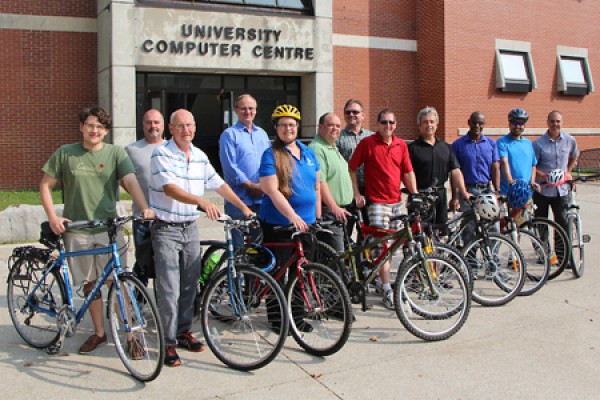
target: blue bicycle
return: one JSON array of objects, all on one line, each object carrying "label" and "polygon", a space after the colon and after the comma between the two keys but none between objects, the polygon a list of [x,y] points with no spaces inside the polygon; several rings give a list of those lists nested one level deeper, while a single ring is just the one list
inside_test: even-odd
[{"label": "blue bicycle", "polygon": [[[108,294],[107,309],[111,335],[118,354],[128,371],[139,381],[151,381],[159,375],[164,361],[165,351],[163,331],[156,305],[144,286],[130,273],[122,267],[116,240],[118,231],[125,223],[142,217],[128,216],[101,221],[97,220],[70,222],[64,226],[68,229],[92,229],[102,227],[107,229],[110,241],[109,246],[70,252],[65,252],[63,238],[52,233],[47,222],[43,224],[41,241],[47,249],[30,246],[15,248],[9,262],[7,299],[10,316],[19,335],[30,345],[37,348],[45,348],[49,354],[58,354],[65,338],[73,336],[93,300],[101,294],[100,289],[107,281],[111,281]],[[78,310],[75,304],[67,261],[68,257],[79,257],[110,253],[110,259],[92,290],[85,298]],[[52,256],[53,250],[58,250],[58,257]]]}]

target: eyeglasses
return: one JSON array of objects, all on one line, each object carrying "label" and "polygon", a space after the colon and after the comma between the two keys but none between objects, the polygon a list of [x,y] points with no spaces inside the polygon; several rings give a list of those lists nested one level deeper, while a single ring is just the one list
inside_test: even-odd
[{"label": "eyeglasses", "polygon": [[290,124],[277,124],[277,127],[280,127],[286,129],[290,129],[297,128],[298,126],[298,124],[293,124],[294,123]]},{"label": "eyeglasses", "polygon": [[363,111],[359,110],[346,110],[344,111],[345,115],[357,115],[361,113]]},{"label": "eyeglasses", "polygon": [[175,124],[174,123],[173,128],[180,130],[182,130],[185,128],[192,129],[195,127],[195,123],[190,123],[186,124]]},{"label": "eyeglasses", "polygon": [[511,124],[519,126],[524,126],[526,123],[526,121],[518,120],[520,121],[510,121]]},{"label": "eyeglasses", "polygon": [[88,129],[92,130],[94,129],[99,130],[103,130],[107,128],[105,126],[101,124],[85,123],[84,124]]},{"label": "eyeglasses", "polygon": [[385,125],[389,125],[387,124],[394,125],[396,124],[396,121],[390,120],[383,120],[379,122],[380,124]]}]

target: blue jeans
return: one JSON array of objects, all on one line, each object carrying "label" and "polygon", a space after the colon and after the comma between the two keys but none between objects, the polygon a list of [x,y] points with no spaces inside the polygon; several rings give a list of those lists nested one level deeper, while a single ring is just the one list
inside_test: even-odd
[{"label": "blue jeans", "polygon": [[196,222],[185,224],[173,224],[157,221],[152,225],[152,241],[155,252],[156,270],[156,291],[159,310],[161,319],[165,333],[165,345],[175,345],[177,336],[191,330],[194,316],[194,302],[197,289],[197,285],[201,272],[201,257],[199,229]]},{"label": "blue jeans", "polygon": [[[224,206],[225,215],[226,214],[235,219],[241,219],[245,218],[245,217],[241,210],[229,202],[225,201]],[[232,236],[234,248],[240,248],[244,242],[243,238],[239,231],[234,229],[232,232]],[[255,242],[261,233],[261,228],[251,229],[250,234]],[[260,209],[260,204],[256,204],[248,207],[258,216]]]}]

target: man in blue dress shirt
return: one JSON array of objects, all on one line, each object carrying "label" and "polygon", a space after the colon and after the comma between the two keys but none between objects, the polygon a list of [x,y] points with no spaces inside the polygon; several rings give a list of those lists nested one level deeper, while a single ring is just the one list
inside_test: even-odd
[{"label": "man in blue dress shirt", "polygon": [[[254,213],[258,214],[262,201],[263,193],[260,188],[258,171],[262,154],[271,145],[268,136],[264,130],[253,123],[257,110],[257,102],[250,94],[242,94],[235,100],[235,111],[238,117],[238,122],[224,131],[220,136],[219,145],[219,153],[225,182],[229,184],[236,194]],[[234,218],[243,218],[243,213],[231,203],[226,201],[224,206],[226,214]],[[234,231],[233,239],[236,246],[241,245],[242,239],[238,233]]]}]

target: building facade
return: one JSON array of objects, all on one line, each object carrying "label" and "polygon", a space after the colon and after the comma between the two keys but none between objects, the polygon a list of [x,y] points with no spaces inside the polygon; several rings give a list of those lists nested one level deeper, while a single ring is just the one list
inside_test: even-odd
[{"label": "building facade", "polygon": [[440,115],[439,137],[451,142],[466,132],[468,115],[475,110],[486,113],[486,133],[498,136],[509,131],[506,116],[510,108],[523,107],[531,114],[526,133],[534,137],[545,132],[547,112],[556,109],[563,111],[566,130],[575,135],[581,148],[600,147],[600,99],[594,89],[592,74],[600,64],[599,29],[593,18],[600,15],[600,3],[574,0],[515,1],[473,0],[102,0],[45,1],[11,0],[0,2],[0,51],[2,55],[0,90],[0,190],[38,187],[43,163],[60,145],[80,140],[77,115],[82,108],[97,104],[109,109],[114,121],[108,140],[123,146],[141,137],[141,117],[149,107],[160,109],[168,120],[170,113],[181,106],[193,112],[197,121],[197,143],[218,166],[217,140],[222,129],[236,121],[231,102],[241,93],[251,93],[258,101],[257,123],[273,135],[269,112],[279,103],[295,103],[303,113],[301,137],[313,137],[319,115],[332,110],[341,116],[346,99],[359,98],[366,104],[366,127],[377,130],[376,114],[387,106],[397,114],[399,136],[410,140],[417,136],[416,116],[419,109],[427,105],[436,107]]}]

